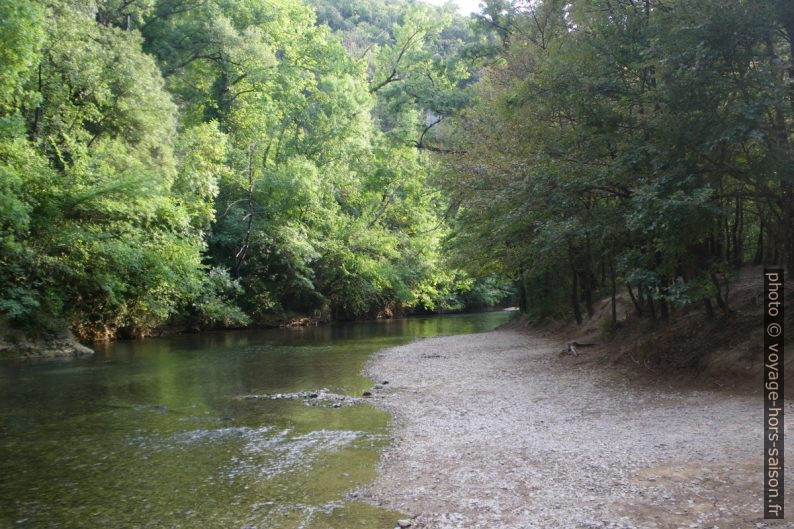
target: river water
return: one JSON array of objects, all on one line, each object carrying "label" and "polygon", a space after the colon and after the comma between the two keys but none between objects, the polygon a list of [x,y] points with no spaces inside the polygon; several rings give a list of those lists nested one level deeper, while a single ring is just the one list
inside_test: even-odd
[{"label": "river water", "polygon": [[355,490],[373,480],[380,450],[387,442],[389,415],[365,403],[337,408],[307,405],[301,400],[250,399],[246,396],[321,389],[356,396],[373,384],[359,373],[371,352],[422,337],[487,331],[508,320],[509,312],[487,313],[333,325],[311,328],[209,333],[114,343],[99,349],[92,359],[34,364],[0,363],[0,528],[126,528],[247,529],[393,528],[397,514],[351,499]]}]

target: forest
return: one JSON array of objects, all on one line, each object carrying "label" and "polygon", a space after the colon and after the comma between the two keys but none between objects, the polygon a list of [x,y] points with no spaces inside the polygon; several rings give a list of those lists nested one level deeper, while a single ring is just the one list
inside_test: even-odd
[{"label": "forest", "polygon": [[0,320],[2,326],[39,332],[67,327],[84,341],[148,335],[162,328],[203,329],[267,325],[303,316],[322,321],[387,317],[408,313],[465,310],[514,302],[531,317],[584,319],[599,298],[611,296],[613,323],[617,292],[628,292],[638,316],[663,322],[681,307],[697,307],[711,317],[730,317],[730,282],[743,263],[794,264],[794,6],[789,1],[601,0],[484,0],[479,13],[463,17],[451,3],[443,7],[405,0],[38,0],[0,3]]}]

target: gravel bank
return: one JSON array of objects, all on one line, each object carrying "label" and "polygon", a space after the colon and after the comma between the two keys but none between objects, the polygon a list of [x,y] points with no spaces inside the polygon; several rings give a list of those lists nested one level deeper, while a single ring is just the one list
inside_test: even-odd
[{"label": "gravel bank", "polygon": [[[414,528],[459,529],[731,528],[794,527],[792,522],[764,522],[762,518],[762,397],[698,389],[680,390],[657,384],[649,388],[584,358],[560,357],[561,343],[504,329],[488,333],[427,339],[377,353],[367,366],[366,374],[376,380],[389,380],[376,403],[393,413],[393,443],[382,458],[380,476],[364,494],[365,500],[414,516]],[[788,486],[786,500],[790,510],[794,507]]]}]

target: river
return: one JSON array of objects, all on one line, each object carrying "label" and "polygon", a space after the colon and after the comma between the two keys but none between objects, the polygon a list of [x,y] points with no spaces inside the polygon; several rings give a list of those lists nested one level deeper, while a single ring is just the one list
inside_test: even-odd
[{"label": "river", "polygon": [[367,404],[340,407],[308,406],[301,400],[251,399],[246,396],[321,389],[355,397],[373,384],[359,373],[372,352],[423,337],[487,331],[508,320],[509,312],[486,313],[345,324],[307,328],[207,333],[111,343],[99,348],[95,357],[67,362],[0,363],[0,528],[124,528],[246,529],[393,528],[397,514],[352,499],[355,490],[374,479],[380,451],[388,441],[389,415]]}]

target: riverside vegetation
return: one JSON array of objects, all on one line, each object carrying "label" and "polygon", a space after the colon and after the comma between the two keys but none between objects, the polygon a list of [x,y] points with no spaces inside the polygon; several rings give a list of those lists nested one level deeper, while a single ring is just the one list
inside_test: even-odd
[{"label": "riverside vegetation", "polygon": [[298,0],[252,1],[83,1],[3,2],[0,68],[0,275],[0,314],[12,329],[32,330],[69,328],[86,340],[148,335],[163,324],[181,328],[235,327],[287,319],[292,313],[326,319],[354,319],[413,310],[450,310],[496,303],[509,294],[509,285],[497,278],[476,279],[445,264],[440,243],[449,231],[445,215],[450,203],[430,181],[436,170],[427,120],[449,115],[467,103],[460,86],[470,80],[480,59],[475,49],[488,48],[490,40],[449,8],[438,9],[422,4],[373,1],[306,5]]},{"label": "riverside vegetation", "polygon": [[451,5],[441,8],[404,0],[179,0],[43,0],[0,4],[0,313],[5,326],[26,331],[69,328],[85,339],[146,335],[163,326],[182,328],[238,327],[304,315],[325,319],[354,319],[410,311],[450,310],[504,302],[514,290],[521,309],[533,315],[583,318],[599,295],[611,295],[615,323],[617,290],[627,290],[637,315],[665,321],[677,308],[700,305],[707,315],[730,316],[730,279],[743,262],[794,264],[794,6],[785,0],[704,2],[691,0],[485,1],[479,14],[462,18]]}]

